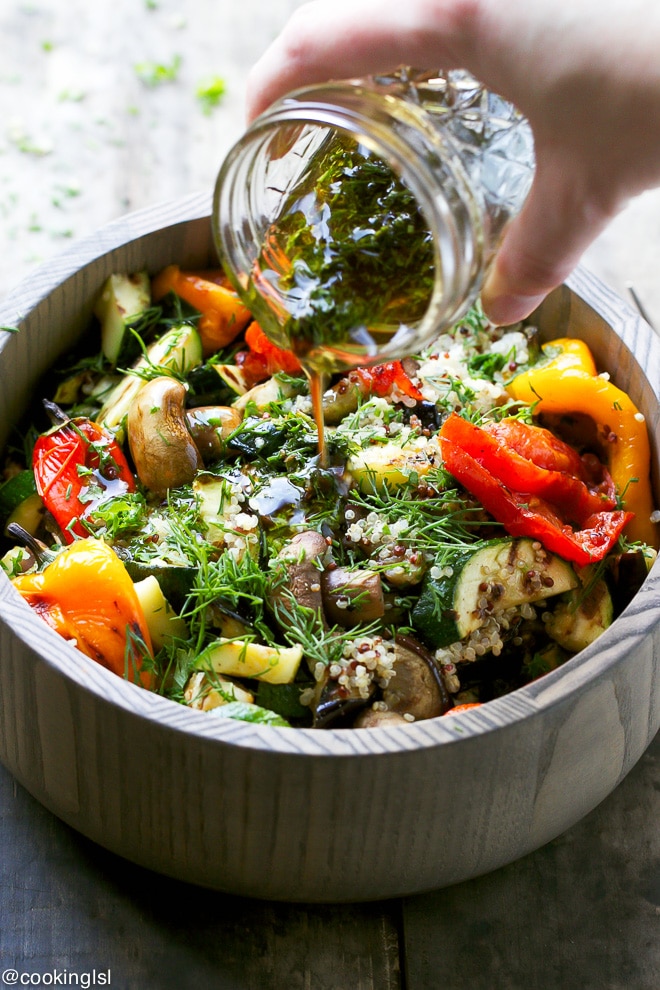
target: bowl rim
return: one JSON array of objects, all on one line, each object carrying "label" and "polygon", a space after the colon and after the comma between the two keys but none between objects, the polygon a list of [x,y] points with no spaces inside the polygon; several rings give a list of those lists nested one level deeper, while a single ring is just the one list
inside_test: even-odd
[{"label": "bowl rim", "polygon": [[[158,723],[163,731],[180,733],[216,744],[238,746],[275,754],[355,757],[393,755],[476,740],[492,732],[507,730],[558,705],[571,705],[597,679],[616,668],[653,633],[649,613],[655,610],[660,621],[660,560],[656,561],[643,587],[615,623],[592,644],[561,666],[538,680],[485,705],[450,716],[358,733],[353,729],[290,729],[252,724],[193,710],[127,682],[82,655],[32,612],[4,574],[0,574],[0,624],[39,657],[40,661],[64,676],[74,691],[85,692],[136,717]],[[80,239],[55,258],[43,263],[0,303],[0,326],[20,326],[47,297],[86,267],[129,242],[186,222],[208,219],[211,224],[211,196],[198,193],[120,216],[90,236]],[[660,401],[660,338],[645,321],[610,289],[579,265],[565,284],[577,294],[597,288],[598,299],[611,317],[613,312],[624,314],[629,337],[644,340],[645,364],[641,368],[656,398]],[[0,330],[0,355],[12,334]]]}]

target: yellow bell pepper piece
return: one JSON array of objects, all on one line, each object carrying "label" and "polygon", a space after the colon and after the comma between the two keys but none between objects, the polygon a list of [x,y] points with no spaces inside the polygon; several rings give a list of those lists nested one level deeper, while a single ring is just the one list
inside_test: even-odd
[{"label": "yellow bell pepper piece", "polygon": [[599,439],[606,456],[606,465],[625,509],[634,513],[634,519],[626,526],[625,535],[632,541],[641,541],[657,548],[659,544],[659,526],[650,520],[655,507],[650,486],[650,446],[644,418],[627,394],[606,379],[598,376],[595,364],[587,346],[581,341],[563,338],[544,346],[544,350],[560,346],[560,353],[546,364],[515,376],[505,387],[512,399],[534,406],[535,413],[561,415],[582,414],[591,418],[596,424]]},{"label": "yellow bell pepper piece", "polygon": [[147,665],[143,668],[144,661],[152,655],[152,646],[146,620],[131,578],[112,548],[100,540],[89,538],[77,541],[58,554],[42,571],[18,576],[12,580],[13,585],[41,618],[64,638],[72,641],[82,653],[119,675],[147,687],[153,687],[153,676]]},{"label": "yellow bell pepper piece", "polygon": [[539,370],[557,372],[570,369],[581,370],[592,376],[597,376],[597,368],[589,347],[582,340],[575,338],[558,338],[540,345],[543,352],[549,359],[547,362],[527,372],[521,372],[513,381],[524,380],[531,374],[536,375]]}]

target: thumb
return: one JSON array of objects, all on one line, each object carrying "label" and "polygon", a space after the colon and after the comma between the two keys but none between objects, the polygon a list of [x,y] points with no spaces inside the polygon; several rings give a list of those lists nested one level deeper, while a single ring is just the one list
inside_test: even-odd
[{"label": "thumb", "polygon": [[484,312],[495,324],[508,325],[528,316],[551,290],[561,283],[575,266],[583,252],[601,231],[615,211],[600,208],[588,191],[590,184],[577,178],[574,163],[565,159],[561,161],[538,163],[533,183],[521,213],[509,225],[485,281],[481,296]]}]

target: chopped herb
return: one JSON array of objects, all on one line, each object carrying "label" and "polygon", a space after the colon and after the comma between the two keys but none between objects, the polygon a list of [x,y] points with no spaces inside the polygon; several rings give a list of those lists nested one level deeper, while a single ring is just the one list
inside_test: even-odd
[{"label": "chopped herb", "polygon": [[361,357],[390,340],[403,324],[415,324],[426,312],[434,283],[434,253],[431,235],[413,194],[388,166],[362,146],[338,139],[314,164],[289,197],[263,246],[257,279],[250,286],[250,308],[269,326],[269,308],[260,297],[259,279],[276,280],[291,315],[280,332],[283,343],[315,370],[324,371],[324,356],[312,357],[317,348],[347,347]]},{"label": "chopped herb", "polygon": [[496,352],[488,352],[481,354],[475,355],[468,361],[468,370],[473,377],[478,377],[494,381],[497,373],[501,372],[509,359],[506,355]]},{"label": "chopped herb", "polygon": [[280,715],[254,704],[234,701],[220,706],[211,710],[213,715],[220,717],[261,724],[283,727],[290,727],[290,723]]},{"label": "chopped herb", "polygon": [[162,84],[175,81],[178,77],[179,72],[182,62],[181,56],[177,54],[173,57],[172,61],[169,65],[148,61],[137,63],[134,68],[139,79],[147,86],[152,88]]},{"label": "chopped herb", "polygon": [[219,106],[226,91],[226,85],[224,81],[221,77],[217,76],[205,83],[199,86],[196,92],[196,96],[200,104],[205,115],[210,115],[215,108]]}]

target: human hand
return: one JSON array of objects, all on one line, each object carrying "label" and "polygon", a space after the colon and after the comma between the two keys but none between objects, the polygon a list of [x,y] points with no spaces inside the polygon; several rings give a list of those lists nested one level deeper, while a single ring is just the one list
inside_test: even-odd
[{"label": "human hand", "polygon": [[248,86],[248,113],[252,119],[276,98],[297,87],[316,82],[367,75],[405,64],[421,68],[466,68],[491,89],[515,104],[529,119],[535,136],[536,174],[524,208],[507,229],[481,294],[486,313],[497,323],[509,324],[528,315],[548,292],[565,279],[586,248],[633,195],[660,183],[660,4],[655,0],[506,0],[406,0],[338,0],[332,4],[319,0],[300,7],[251,73]]}]

